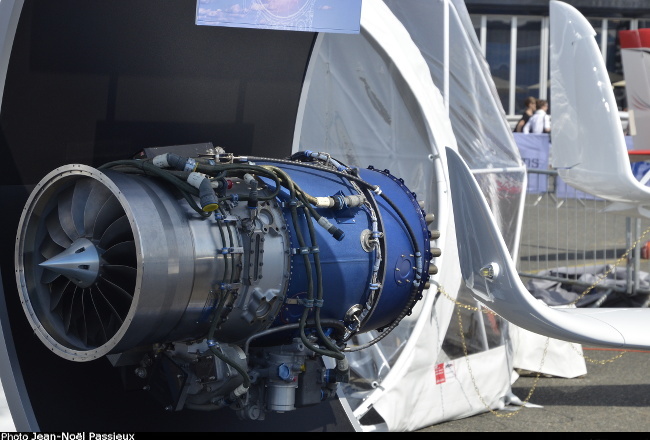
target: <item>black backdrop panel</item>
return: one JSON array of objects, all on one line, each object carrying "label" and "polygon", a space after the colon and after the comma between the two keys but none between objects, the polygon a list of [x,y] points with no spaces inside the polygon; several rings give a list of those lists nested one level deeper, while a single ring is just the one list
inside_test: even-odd
[{"label": "black backdrop panel", "polygon": [[290,153],[299,98],[307,64],[316,33],[194,25],[196,0],[155,1],[141,0],[98,2],[63,0],[54,2],[26,0],[24,5],[11,56],[0,117],[3,141],[1,149],[13,159],[0,162],[0,184],[34,184],[56,166],[71,163],[83,163],[96,166],[110,160],[129,157],[146,147],[211,142],[233,153],[281,157]]}]

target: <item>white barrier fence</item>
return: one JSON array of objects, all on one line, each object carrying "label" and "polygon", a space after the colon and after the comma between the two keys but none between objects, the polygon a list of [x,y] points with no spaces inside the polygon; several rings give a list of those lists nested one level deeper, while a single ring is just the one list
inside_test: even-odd
[{"label": "white barrier fence", "polygon": [[[608,206],[608,202],[572,188],[562,181],[549,165],[550,138],[547,134],[516,134],[515,139],[528,170],[528,190],[524,213],[519,251],[518,272],[531,291],[539,290],[568,291],[580,293],[588,292],[581,300],[584,306],[634,306],[647,307],[650,303],[650,219],[628,218],[617,214],[601,212]],[[632,164],[634,174],[643,174],[650,165],[646,161]],[[564,295],[569,299],[576,296]]]}]

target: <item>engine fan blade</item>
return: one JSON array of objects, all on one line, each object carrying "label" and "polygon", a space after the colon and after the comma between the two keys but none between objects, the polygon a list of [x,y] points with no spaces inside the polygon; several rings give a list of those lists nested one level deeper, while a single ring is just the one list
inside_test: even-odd
[{"label": "engine fan blade", "polygon": [[119,318],[123,321],[127,314],[133,299],[132,294],[123,289],[110,281],[100,277],[98,281],[97,286],[103,294],[108,303],[116,311]]},{"label": "engine fan blade", "polygon": [[99,243],[99,247],[103,249],[108,249],[113,246],[122,242],[133,240],[132,230],[126,215],[124,215],[112,223],[106,230],[102,236]]},{"label": "engine fan blade", "polygon": [[133,267],[121,265],[107,265],[109,264],[101,266],[104,271],[104,278],[128,292],[133,292],[136,284],[137,269]]},{"label": "engine fan blade", "polygon": [[137,267],[136,250],[134,241],[124,241],[113,246],[106,250],[102,256],[106,263],[133,267],[133,268]]},{"label": "engine fan blade", "polygon": [[112,194],[108,188],[96,181],[93,184],[93,185],[86,204],[83,215],[83,225],[86,236],[92,233],[94,237],[96,223],[101,210],[106,203],[112,196]]},{"label": "engine fan blade", "polygon": [[[53,312],[58,309],[61,310],[60,305],[62,299],[66,293],[73,294],[76,287],[68,278],[64,277],[59,277],[50,284],[50,311]],[[59,314],[63,317],[62,313]]]},{"label": "engine fan blade", "polygon": [[72,196],[71,213],[76,232],[77,232],[78,236],[84,236],[86,232],[84,228],[84,214],[86,206],[88,203],[93,186],[94,179],[86,178],[82,178],[77,180],[74,187],[74,191]]},{"label": "engine fan blade", "polygon": [[115,196],[111,194],[110,198],[108,198],[98,212],[93,229],[93,239],[97,240],[100,239],[106,230],[115,220],[124,215],[124,211],[119,201]]},{"label": "engine fan blade", "polygon": [[58,219],[62,228],[71,241],[73,241],[79,237],[76,230],[72,214],[72,201],[74,189],[73,186],[69,186],[58,195]]},{"label": "engine fan blade", "polygon": [[47,260],[59,254],[66,247],[62,247],[53,240],[47,235],[43,240],[39,248],[41,255]]},{"label": "engine fan blade", "polygon": [[69,297],[65,297],[66,301],[64,302],[67,304],[62,304],[63,309],[62,311],[63,313],[64,327],[66,334],[72,333],[76,335],[77,333],[73,327],[73,324],[76,328],[76,319],[81,315],[78,310],[80,304],[81,306],[80,294],[82,289],[75,287],[73,293]]},{"label": "engine fan blade", "polygon": [[106,326],[107,334],[112,335],[123,324],[123,320],[120,314],[111,303],[104,294],[98,285],[95,290],[97,294],[97,300],[96,304],[100,307],[101,312],[109,317]]},{"label": "engine fan blade", "polygon": [[50,284],[55,280],[61,275],[47,269],[44,269],[42,274],[41,277],[41,283],[46,284]]},{"label": "engine fan blade", "polygon": [[73,242],[63,229],[58,217],[55,211],[53,211],[46,217],[46,227],[50,237],[56,243],[63,248],[66,248]]},{"label": "engine fan blade", "polygon": [[108,340],[101,316],[96,304],[93,296],[94,290],[91,288],[84,290],[83,300],[83,304],[85,328],[85,332],[83,339],[86,345],[98,346],[104,343]]}]

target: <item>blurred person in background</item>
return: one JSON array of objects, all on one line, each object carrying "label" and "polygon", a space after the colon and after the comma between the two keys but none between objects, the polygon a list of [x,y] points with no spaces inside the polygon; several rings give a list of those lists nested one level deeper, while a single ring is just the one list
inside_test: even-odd
[{"label": "blurred person in background", "polygon": [[539,99],[536,102],[536,106],[537,110],[535,112],[525,124],[523,128],[523,133],[550,133],[551,129],[550,118],[548,114],[548,101]]},{"label": "blurred person in background", "polygon": [[529,95],[523,102],[525,109],[520,119],[517,123],[513,131],[516,132],[523,132],[523,128],[526,123],[534,113],[537,109],[536,104],[536,98]]}]

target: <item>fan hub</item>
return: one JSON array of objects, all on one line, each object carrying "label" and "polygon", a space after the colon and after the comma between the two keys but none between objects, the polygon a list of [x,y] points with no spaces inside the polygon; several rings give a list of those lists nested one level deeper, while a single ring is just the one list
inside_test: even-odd
[{"label": "fan hub", "polygon": [[100,256],[97,247],[89,240],[85,238],[78,238],[66,249],[57,255],[39,264],[46,269],[67,277],[71,281],[80,287],[85,288],[94,284],[99,274],[100,262]]}]

